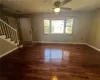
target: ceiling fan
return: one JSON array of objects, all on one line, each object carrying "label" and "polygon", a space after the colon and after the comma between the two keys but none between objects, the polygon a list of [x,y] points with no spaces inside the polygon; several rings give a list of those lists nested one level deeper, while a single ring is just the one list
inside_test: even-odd
[{"label": "ceiling fan", "polygon": [[55,2],[54,3],[55,8],[52,8],[54,11],[55,12],[57,13],[61,11],[60,10],[70,11],[72,8],[70,8],[60,7],[66,4],[72,0],[65,0],[62,2],[61,2],[58,0]]}]

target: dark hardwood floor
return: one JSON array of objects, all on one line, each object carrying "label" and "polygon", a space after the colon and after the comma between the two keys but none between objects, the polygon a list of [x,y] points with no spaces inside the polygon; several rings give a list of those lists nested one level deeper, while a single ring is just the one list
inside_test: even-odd
[{"label": "dark hardwood floor", "polygon": [[89,47],[84,45],[73,45],[55,44],[37,44],[32,47],[25,47],[14,52],[0,59],[0,80],[100,80],[100,52],[96,51]]}]

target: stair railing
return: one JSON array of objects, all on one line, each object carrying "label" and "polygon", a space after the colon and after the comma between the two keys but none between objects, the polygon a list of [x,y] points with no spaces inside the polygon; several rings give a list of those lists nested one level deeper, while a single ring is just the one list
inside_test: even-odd
[{"label": "stair railing", "polygon": [[7,40],[7,38],[10,38],[12,42],[13,41],[18,44],[16,45],[19,45],[19,42],[17,29],[14,28],[9,25],[1,19],[0,20],[0,35],[5,35]]}]

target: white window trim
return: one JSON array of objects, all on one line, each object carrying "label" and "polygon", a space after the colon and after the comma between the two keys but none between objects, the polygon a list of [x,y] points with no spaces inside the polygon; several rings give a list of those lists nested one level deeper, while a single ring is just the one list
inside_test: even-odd
[{"label": "white window trim", "polygon": [[[61,35],[72,35],[73,33],[74,19],[73,17],[68,17],[66,18],[44,18],[43,21],[47,19],[48,20],[50,20],[50,33],[46,33],[43,31],[44,35],[53,35],[51,34],[56,35],[56,34]],[[63,33],[52,33],[51,30],[51,20],[64,20],[64,29]],[[72,33],[70,34],[69,34],[65,32],[66,30],[65,31],[66,25],[66,20],[68,19],[73,19],[73,20]],[[43,30],[44,30],[44,24],[43,26]]]}]

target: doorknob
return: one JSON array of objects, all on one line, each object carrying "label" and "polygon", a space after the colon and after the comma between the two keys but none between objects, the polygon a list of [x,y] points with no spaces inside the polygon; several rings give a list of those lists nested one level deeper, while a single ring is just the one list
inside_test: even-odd
[{"label": "doorknob", "polygon": [[31,34],[31,31],[28,32]]}]

